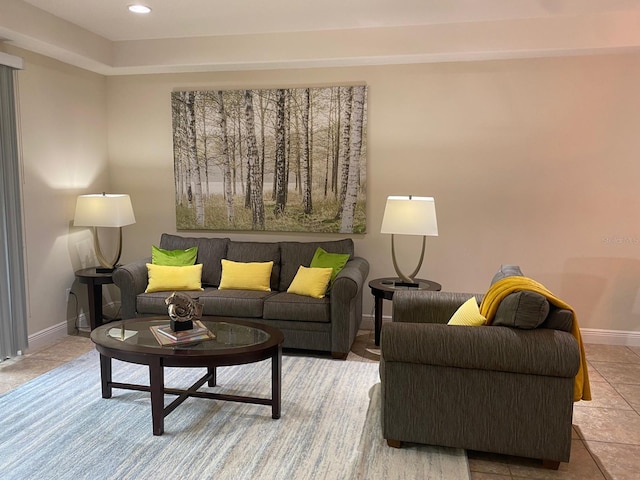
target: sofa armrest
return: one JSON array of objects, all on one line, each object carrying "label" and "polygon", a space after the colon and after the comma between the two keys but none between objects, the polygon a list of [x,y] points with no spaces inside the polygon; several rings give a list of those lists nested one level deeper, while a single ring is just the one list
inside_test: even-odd
[{"label": "sofa armrest", "polygon": [[392,317],[394,322],[423,323],[437,323],[446,324],[459,307],[467,300],[474,295],[479,303],[484,295],[469,293],[448,292],[417,290],[401,290],[394,293],[392,307]]},{"label": "sofa armrest", "polygon": [[433,324],[387,323],[383,325],[381,340],[381,354],[385,362],[396,362],[468,369],[486,370],[571,378],[577,374],[580,360],[579,348],[575,339],[570,333],[556,330],[544,329],[523,330],[497,326],[476,327]]},{"label": "sofa armrest", "polygon": [[120,288],[121,296],[121,314],[123,319],[136,318],[136,299],[139,294],[144,292],[148,284],[148,272],[146,264],[151,262],[151,257],[118,267],[113,274],[113,280],[115,285]]},{"label": "sofa armrest", "polygon": [[369,264],[367,260],[361,257],[352,257],[337,276],[331,288],[330,294],[332,333],[332,352],[346,354],[349,350],[362,321],[362,299],[365,282],[369,272]]}]

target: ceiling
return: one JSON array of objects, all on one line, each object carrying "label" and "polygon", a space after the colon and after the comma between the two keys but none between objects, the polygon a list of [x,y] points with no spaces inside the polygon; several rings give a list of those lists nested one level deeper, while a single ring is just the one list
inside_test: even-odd
[{"label": "ceiling", "polygon": [[268,0],[143,0],[153,11],[145,16],[130,13],[126,8],[133,0],[0,0],[0,35],[7,43],[38,52],[106,75],[157,72],[397,63],[551,55],[633,49],[640,46],[640,0]]}]

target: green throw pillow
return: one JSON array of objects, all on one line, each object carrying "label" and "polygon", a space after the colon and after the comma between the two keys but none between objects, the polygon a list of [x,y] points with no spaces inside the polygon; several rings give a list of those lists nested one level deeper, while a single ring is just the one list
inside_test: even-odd
[{"label": "green throw pillow", "polygon": [[331,275],[330,284],[332,284],[336,277],[346,264],[350,258],[350,254],[339,254],[326,252],[322,247],[318,247],[315,252],[312,260],[310,264],[310,268],[332,268],[333,270]]},{"label": "green throw pillow", "polygon": [[152,246],[152,264],[164,266],[190,266],[195,264],[197,256],[198,250],[197,246],[192,247],[185,250],[167,250]]}]

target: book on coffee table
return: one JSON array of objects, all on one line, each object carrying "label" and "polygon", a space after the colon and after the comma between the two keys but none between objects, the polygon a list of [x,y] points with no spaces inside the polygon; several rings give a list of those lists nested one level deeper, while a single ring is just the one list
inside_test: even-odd
[{"label": "book on coffee table", "polygon": [[215,339],[215,334],[210,331],[201,321],[195,320],[193,329],[175,332],[171,329],[170,325],[157,325],[149,327],[158,342],[162,345],[174,345],[192,343],[196,343],[201,341]]}]

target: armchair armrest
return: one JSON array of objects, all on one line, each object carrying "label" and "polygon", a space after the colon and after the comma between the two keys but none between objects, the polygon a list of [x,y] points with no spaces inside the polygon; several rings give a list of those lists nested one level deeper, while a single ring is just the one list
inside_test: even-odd
[{"label": "armchair armrest", "polygon": [[388,323],[383,325],[381,341],[381,352],[384,362],[397,362],[469,369],[485,370],[549,376],[573,378],[577,374],[580,361],[579,349],[575,338],[569,333],[557,330],[543,329],[523,330],[506,327],[495,326],[475,327],[433,324]]},{"label": "armchair armrest", "polygon": [[459,307],[467,300],[473,296],[475,296],[478,302],[481,302],[483,294],[451,292],[427,291],[423,290],[401,290],[394,293],[393,299],[392,314],[393,322],[424,323],[437,323],[446,324]]},{"label": "armchair armrest", "polygon": [[118,267],[114,272],[113,277],[114,284],[119,287],[121,294],[121,312],[123,320],[136,317],[136,301],[137,295],[144,292],[148,284],[148,272],[146,264],[151,262],[151,257]]}]

